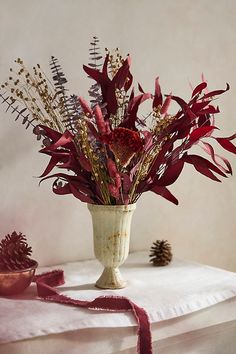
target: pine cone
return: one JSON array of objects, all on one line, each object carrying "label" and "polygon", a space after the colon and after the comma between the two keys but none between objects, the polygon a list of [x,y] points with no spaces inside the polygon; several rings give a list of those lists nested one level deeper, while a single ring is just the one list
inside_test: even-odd
[{"label": "pine cone", "polygon": [[17,234],[15,231],[10,235],[6,235],[4,239],[1,240],[0,245],[0,270],[4,271],[11,270],[9,271],[24,269],[29,268],[32,264],[32,260],[28,257],[31,255],[32,251],[31,247],[29,247],[26,241],[26,237],[21,233]]},{"label": "pine cone", "polygon": [[150,262],[152,262],[154,266],[163,266],[167,265],[171,262],[172,258],[171,246],[168,242],[167,240],[156,240],[158,241],[154,242],[150,250],[151,253],[150,253],[149,257],[151,257]]}]

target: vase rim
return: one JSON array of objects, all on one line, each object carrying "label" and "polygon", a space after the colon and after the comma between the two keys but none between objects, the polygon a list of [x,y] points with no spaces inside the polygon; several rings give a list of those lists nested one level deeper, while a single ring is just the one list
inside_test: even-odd
[{"label": "vase rim", "polygon": [[97,204],[93,204],[87,203],[87,206],[89,210],[95,210],[95,209],[99,210],[104,209],[111,210],[115,210],[128,211],[135,210],[136,208],[136,203],[129,204],[125,205],[126,204],[116,205],[111,205]]}]

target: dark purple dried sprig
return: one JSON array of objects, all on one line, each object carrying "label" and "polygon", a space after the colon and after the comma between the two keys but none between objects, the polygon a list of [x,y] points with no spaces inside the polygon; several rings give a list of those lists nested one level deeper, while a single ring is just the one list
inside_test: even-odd
[{"label": "dark purple dried sprig", "polygon": [[[98,70],[102,67],[102,63],[101,61],[103,58],[100,47],[99,46],[99,41],[98,37],[94,36],[90,44],[89,55],[90,56],[88,66],[96,70]],[[93,84],[92,84],[88,91],[90,98],[91,107],[93,108],[98,104],[99,104],[102,110],[103,114],[106,114],[106,110],[105,106],[106,106],[103,101],[103,97],[101,91],[101,86],[97,82]]]},{"label": "dark purple dried sprig", "polygon": [[63,120],[64,125],[65,123],[66,128],[73,132],[77,129],[75,127],[77,122],[80,118],[83,112],[79,101],[77,96],[75,95],[71,95],[71,96],[67,98],[66,104],[68,112],[68,116]]},{"label": "dark purple dried sprig", "polygon": [[22,124],[26,126],[25,127],[27,130],[30,126],[34,127],[37,126],[33,123],[36,121],[34,117],[33,119],[32,117],[28,111],[26,107],[22,108],[18,105],[15,104],[16,100],[12,99],[11,99],[10,95],[7,95],[7,93],[1,93],[0,91],[0,97],[2,100],[2,102],[0,103],[7,105],[6,112],[10,111],[11,113],[15,115],[15,121],[17,121],[20,117],[22,120]]},{"label": "dark purple dried sprig", "polygon": [[90,57],[90,61],[88,65],[93,68],[99,70],[102,66],[101,60],[103,57],[101,54],[101,50],[99,46],[99,41],[98,37],[94,36],[92,39],[91,43],[90,41],[90,46],[91,46],[89,50]]},{"label": "dark purple dried sprig", "polygon": [[71,121],[70,107],[68,105],[69,100],[67,95],[66,92],[68,91],[65,85],[67,81],[66,77],[57,58],[53,56],[51,56],[50,65],[51,71],[53,76],[52,76],[56,93],[59,98],[61,107],[60,108],[60,113],[64,118],[63,122],[65,123],[66,127],[72,131],[74,131],[74,127]]},{"label": "dark purple dried sprig", "polygon": [[76,130],[75,126],[82,112],[81,107],[76,95],[71,95],[69,96],[65,93],[68,91],[65,85],[67,82],[67,80],[59,62],[58,59],[53,56],[51,58],[50,65],[53,76],[55,90],[60,100],[61,107],[60,109],[60,113],[64,119],[62,121],[67,129],[74,133]]}]

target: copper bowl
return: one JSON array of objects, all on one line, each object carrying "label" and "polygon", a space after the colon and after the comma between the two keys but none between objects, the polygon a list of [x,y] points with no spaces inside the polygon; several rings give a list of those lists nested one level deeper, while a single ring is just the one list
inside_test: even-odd
[{"label": "copper bowl", "polygon": [[38,263],[34,260],[32,260],[32,264],[30,268],[25,269],[9,271],[0,271],[0,295],[1,295],[5,296],[18,294],[22,292],[30,285],[32,280],[35,273],[36,268],[38,267]]}]

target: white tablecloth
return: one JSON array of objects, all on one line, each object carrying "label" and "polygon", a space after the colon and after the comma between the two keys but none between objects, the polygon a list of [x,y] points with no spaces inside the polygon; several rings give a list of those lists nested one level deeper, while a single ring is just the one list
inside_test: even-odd
[{"label": "white tablecloth", "polygon": [[[109,290],[100,290],[94,287],[94,283],[101,271],[100,265],[94,260],[67,264],[55,267],[53,269],[63,268],[65,272],[66,284],[60,287],[63,293],[75,298],[91,300],[98,296],[110,294],[126,296],[147,310],[151,320],[154,340],[158,342],[160,350],[164,350],[166,338],[174,340],[175,337],[191,332],[201,331],[203,327],[214,329],[218,326],[227,326],[227,336],[236,323],[236,303],[235,299],[236,291],[236,274],[223,270],[190,262],[175,260],[168,266],[159,268],[148,265],[148,255],[145,251],[132,254],[121,269],[124,276],[129,282],[127,288],[113,291]],[[77,348],[79,353],[99,353],[97,343],[104,343],[103,353],[117,353],[123,350],[133,350],[136,342],[135,329],[135,320],[130,313],[103,313],[51,303],[47,303],[32,299],[35,295],[34,284],[25,293],[13,298],[0,298],[0,312],[1,316],[0,337],[0,353],[15,353],[10,351],[12,347],[17,348],[16,354],[20,353],[21,345],[32,342],[31,352],[24,347],[24,354],[41,354],[44,342],[54,343],[47,354],[57,353],[66,354],[74,354],[73,347]],[[60,345],[61,351],[54,351],[59,343],[65,339],[66,347]],[[49,270],[49,268],[42,268],[39,272]],[[37,348],[38,337],[40,337],[40,344]],[[174,345],[175,349],[173,353],[177,354],[176,345]],[[224,302],[215,306],[210,306],[222,302]],[[65,351],[71,346],[70,351]],[[95,341],[93,345],[92,336]],[[189,351],[185,353],[193,353]]]}]

